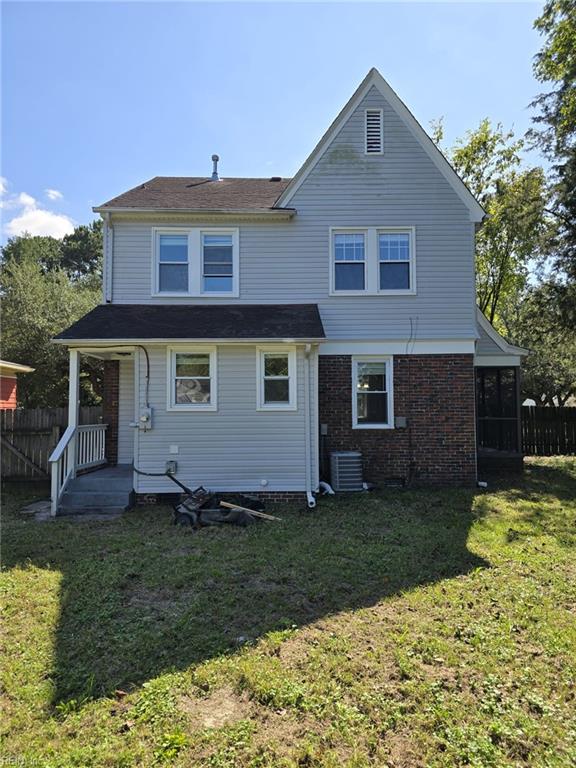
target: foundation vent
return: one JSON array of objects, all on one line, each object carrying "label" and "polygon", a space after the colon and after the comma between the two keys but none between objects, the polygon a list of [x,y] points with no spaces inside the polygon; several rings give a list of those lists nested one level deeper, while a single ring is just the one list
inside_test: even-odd
[{"label": "foundation vent", "polygon": [[360,452],[346,451],[348,452],[335,452],[331,453],[331,485],[336,492],[342,492],[363,491],[362,461],[362,456]]}]

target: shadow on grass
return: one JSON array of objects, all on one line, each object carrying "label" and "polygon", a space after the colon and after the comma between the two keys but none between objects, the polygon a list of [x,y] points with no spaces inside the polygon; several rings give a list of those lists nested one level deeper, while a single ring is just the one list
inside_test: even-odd
[{"label": "shadow on grass", "polygon": [[263,523],[246,529],[216,528],[196,532],[171,526],[171,510],[161,507],[138,509],[114,521],[74,522],[61,519],[41,524],[13,516],[5,546],[8,566],[33,564],[62,572],[59,621],[55,636],[54,701],[98,697],[119,688],[128,689],[169,670],[182,670],[190,665],[237,648],[240,638],[255,640],[270,631],[294,625],[304,625],[331,614],[372,605],[385,598],[416,587],[463,574],[488,564],[467,549],[468,532],[475,519],[472,509],[475,493],[471,490],[394,492],[323,498],[316,511],[281,510],[282,523]]}]

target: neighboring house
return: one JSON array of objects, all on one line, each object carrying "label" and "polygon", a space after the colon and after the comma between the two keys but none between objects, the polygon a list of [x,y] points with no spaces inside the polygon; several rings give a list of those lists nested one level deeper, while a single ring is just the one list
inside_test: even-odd
[{"label": "neighboring house", "polygon": [[0,360],[0,410],[14,410],[17,406],[17,378],[18,374],[34,372],[34,368],[16,363]]},{"label": "neighboring house", "polygon": [[[190,486],[201,484],[216,491],[264,492],[279,498],[306,493],[311,504],[320,479],[327,479],[330,452],[360,450],[366,479],[377,484],[392,481],[425,485],[474,484],[477,478],[475,374],[481,386],[484,420],[512,406],[517,435],[517,372],[523,350],[507,344],[478,312],[475,301],[474,236],[486,214],[426,133],[377,71],[372,69],[293,179],[218,178],[216,157],[212,177],[156,177],[94,209],[104,218],[104,302],[55,339],[70,348],[71,388],[70,426],[54,456],[55,501],[76,469],[103,461],[133,466],[145,473],[162,473],[168,461],[177,461],[177,477]],[[105,447],[101,427],[93,426],[90,449],[85,427],[77,427],[78,355],[89,354],[105,360],[104,421],[108,424]],[[175,491],[168,478],[129,473],[130,487],[141,495]],[[497,445],[517,457],[520,447],[510,434]],[[497,390],[497,407],[485,406]]]}]

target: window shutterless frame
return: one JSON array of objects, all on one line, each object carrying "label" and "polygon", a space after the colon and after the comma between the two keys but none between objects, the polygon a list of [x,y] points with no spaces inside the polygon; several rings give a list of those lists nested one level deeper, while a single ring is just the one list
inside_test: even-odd
[{"label": "window shutterless frame", "polygon": [[[286,345],[266,346],[256,347],[256,389],[257,395],[256,402],[258,411],[292,411],[297,410],[297,362],[296,347]],[[288,380],[289,397],[287,402],[266,402],[265,390],[267,381]],[[288,363],[288,376],[266,376],[266,355],[277,356],[286,356]]]},{"label": "window shutterless frame", "polygon": [[[352,379],[351,383],[352,409],[352,425],[353,429],[394,429],[394,423],[393,378],[393,358],[389,356],[359,355],[352,357]],[[384,365],[386,384],[385,388],[387,417],[386,421],[381,422],[363,423],[358,423],[358,392],[359,370],[362,363],[378,363]],[[366,389],[367,394],[371,391],[375,394],[382,394],[382,390],[372,390]]]},{"label": "window shutterless frame", "polygon": [[[239,296],[239,230],[235,228],[208,228],[156,227],[152,227],[151,295],[155,297],[165,297],[202,296],[218,298],[234,298]],[[205,235],[223,235],[231,237],[232,247],[232,288],[228,291],[203,291],[204,260],[203,243]],[[160,239],[161,235],[186,235],[188,243],[188,286],[186,291],[160,291]]]},{"label": "window shutterless frame", "polygon": [[[342,227],[329,227],[329,262],[330,266],[329,283],[329,296],[353,296],[370,295],[403,296],[416,295],[416,234],[414,226],[391,227]],[[409,266],[410,284],[409,288],[387,289],[380,289],[380,257],[379,238],[380,234],[407,234],[409,238]],[[364,289],[346,290],[336,289],[336,264],[335,239],[336,235],[345,235],[364,234]]]},{"label": "window shutterless frame", "polygon": [[[194,346],[177,345],[167,347],[166,367],[167,371],[167,411],[184,412],[212,412],[217,411],[217,391],[218,387],[217,374],[217,350],[215,346],[202,345]],[[209,381],[209,390],[210,396],[208,402],[196,402],[178,403],[176,399],[176,389],[178,380],[183,380],[192,382],[196,381],[198,390],[206,389],[204,382]],[[208,374],[203,373],[199,375],[192,373],[188,374],[184,371],[177,375],[177,355],[188,356],[207,356],[209,364]]]}]

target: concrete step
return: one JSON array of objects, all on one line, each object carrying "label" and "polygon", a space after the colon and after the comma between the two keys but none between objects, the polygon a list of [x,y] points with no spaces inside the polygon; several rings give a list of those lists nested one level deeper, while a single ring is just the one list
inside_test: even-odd
[{"label": "concrete step", "polygon": [[121,507],[127,507],[131,505],[132,495],[132,491],[120,490],[116,491],[112,490],[101,491],[87,490],[76,490],[72,487],[69,487],[62,496],[60,505],[71,508],[98,507],[118,506]]},{"label": "concrete step", "polygon": [[95,506],[87,506],[83,508],[62,506],[62,504],[58,509],[57,516],[73,516],[80,517],[89,516],[97,519],[111,517],[115,517],[120,515],[128,510],[129,506],[107,506],[103,507]]}]

